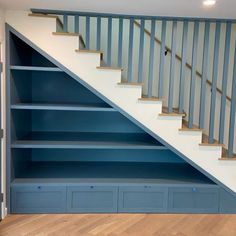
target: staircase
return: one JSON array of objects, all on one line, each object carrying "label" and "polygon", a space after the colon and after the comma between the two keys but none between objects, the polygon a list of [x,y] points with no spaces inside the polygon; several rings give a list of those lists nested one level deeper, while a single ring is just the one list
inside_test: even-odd
[{"label": "staircase", "polygon": [[[130,81],[128,75],[128,80],[124,82],[122,78],[122,69],[118,67],[113,67],[110,62],[103,62],[103,55],[101,51],[86,49],[86,40],[78,33],[56,32],[64,26],[58,17],[49,15],[35,14],[29,14],[29,12],[11,11],[6,12],[6,21],[10,30],[21,36],[28,44],[33,46],[41,53],[76,80],[100,97],[106,102],[143,129],[152,136],[165,145],[205,175],[234,193],[236,193],[236,163],[233,158],[222,156],[222,151],[225,146],[215,141],[209,142],[208,137],[204,135],[202,129],[193,125],[189,126],[189,122],[183,121],[184,113],[174,109],[169,106],[164,110],[163,98],[158,98],[148,95],[146,97],[142,96],[142,83]],[[227,152],[225,148],[223,154]]]}]

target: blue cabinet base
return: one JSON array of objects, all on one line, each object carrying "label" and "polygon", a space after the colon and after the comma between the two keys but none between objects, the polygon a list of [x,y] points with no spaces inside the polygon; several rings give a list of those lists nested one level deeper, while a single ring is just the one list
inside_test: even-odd
[{"label": "blue cabinet base", "polygon": [[111,185],[90,184],[92,185],[76,184],[58,184],[54,185],[42,184],[25,184],[13,185],[11,188],[11,213],[115,213],[119,212],[126,213],[236,213],[236,200],[226,192],[216,185],[193,185],[189,186],[185,185],[182,186],[154,184],[150,185],[121,185],[117,184]]}]

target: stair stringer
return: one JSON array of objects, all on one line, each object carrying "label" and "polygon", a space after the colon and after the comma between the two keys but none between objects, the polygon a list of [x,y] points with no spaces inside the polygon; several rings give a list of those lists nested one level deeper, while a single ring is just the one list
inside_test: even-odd
[{"label": "stair stringer", "polygon": [[143,102],[137,101],[141,96],[141,86],[126,86],[116,84],[121,81],[121,71],[117,70],[97,69],[96,67],[100,65],[100,54],[80,53],[74,51],[79,47],[79,37],[71,36],[56,36],[52,34],[56,29],[56,20],[52,18],[29,17],[28,12],[16,11],[7,11],[6,16],[6,22],[13,28],[8,28],[24,41],[27,41],[28,44],[70,75],[108,103],[120,111],[121,113],[134,122],[185,160],[214,181],[222,185],[225,189],[230,190],[234,193],[236,192],[236,162],[227,161],[220,161],[222,147],[206,146],[199,146],[202,136],[202,132],[182,132],[178,130],[182,127],[182,117],[162,117],[158,116],[162,109],[162,103]]}]

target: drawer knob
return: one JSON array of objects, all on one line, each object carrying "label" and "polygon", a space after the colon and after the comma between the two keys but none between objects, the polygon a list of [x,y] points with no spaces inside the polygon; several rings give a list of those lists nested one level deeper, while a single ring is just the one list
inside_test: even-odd
[{"label": "drawer knob", "polygon": [[36,187],[39,189],[41,189],[41,186]]},{"label": "drawer knob", "polygon": [[151,188],[151,186],[144,186],[144,188]]},{"label": "drawer knob", "polygon": [[194,192],[198,191],[197,190],[197,188],[193,187],[192,190]]},{"label": "drawer knob", "polygon": [[91,189],[95,188],[93,187],[95,186],[90,186]]}]

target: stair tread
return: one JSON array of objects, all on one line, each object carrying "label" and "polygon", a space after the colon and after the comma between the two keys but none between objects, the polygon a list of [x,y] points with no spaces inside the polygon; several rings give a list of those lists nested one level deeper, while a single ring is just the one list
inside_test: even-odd
[{"label": "stair tread", "polygon": [[116,67],[103,66],[99,66],[95,68],[100,69],[113,70],[124,70],[122,68]]},{"label": "stair tread", "polygon": [[138,83],[132,82],[131,83],[127,82],[119,82],[118,85],[124,85],[137,86],[142,86],[143,84],[142,83]]},{"label": "stair tread", "polygon": [[211,146],[220,147],[224,147],[225,145],[224,144],[216,143],[203,143],[205,142],[201,143],[200,142],[199,146]]},{"label": "stair tread", "polygon": [[232,158],[228,157],[228,151],[224,146],[222,149],[222,157],[218,159],[221,160],[236,160],[236,154],[234,154]]},{"label": "stair tread", "polygon": [[[83,53],[96,54],[100,54],[100,59],[102,62],[103,58],[103,53],[100,51],[95,50],[81,49],[76,49],[75,51],[79,53]],[[84,45],[85,47],[85,44]]]},{"label": "stair tread", "polygon": [[236,161],[236,156],[235,154],[232,158],[226,157],[222,157],[217,160],[233,161]]},{"label": "stair tread", "polygon": [[185,120],[183,120],[182,126],[183,127],[178,130],[180,131],[184,131],[188,132],[195,131],[203,131],[203,129],[201,129],[197,126],[195,125],[194,124],[192,128],[189,128],[188,122]]},{"label": "stair tread", "polygon": [[52,32],[53,35],[59,35],[72,36],[82,36],[78,33],[64,32]]},{"label": "stair tread", "polygon": [[195,128],[183,128],[185,127],[179,129],[179,131],[193,132],[196,131],[201,132],[202,130],[203,129]]},{"label": "stair tread", "polygon": [[185,116],[185,114],[175,113],[168,113],[162,112],[164,113],[160,113],[159,116],[178,116],[176,117],[181,116],[181,117]]},{"label": "stair tread", "polygon": [[225,145],[223,144],[218,143],[218,141],[214,139],[214,142],[213,143],[209,143],[208,138],[209,136],[205,134],[203,134],[202,137],[202,143],[198,144],[201,146],[216,146],[225,147]]},{"label": "stair tread", "polygon": [[142,97],[137,100],[144,101],[163,101],[163,99],[155,97],[147,98],[149,97]]},{"label": "stair tread", "polygon": [[103,54],[101,51],[93,50],[81,49],[77,49],[74,51],[84,53],[94,53]]}]

